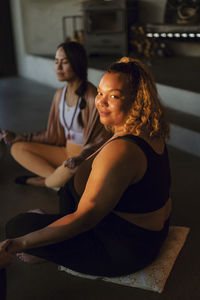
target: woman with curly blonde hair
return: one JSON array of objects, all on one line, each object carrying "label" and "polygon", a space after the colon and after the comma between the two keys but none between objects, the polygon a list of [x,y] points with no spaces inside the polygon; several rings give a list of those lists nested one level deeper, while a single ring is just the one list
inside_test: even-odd
[{"label": "woman with curly blonde hair", "polygon": [[155,82],[151,73],[148,69],[140,60],[132,58],[126,57],[122,57],[118,62],[118,64],[114,63],[106,72],[112,73],[116,73],[120,72],[126,75],[129,82],[129,88],[132,95],[131,99],[132,101],[132,105],[130,109],[128,117],[124,125],[125,132],[131,133],[138,136],[144,131],[151,138],[157,137],[158,138],[169,138],[169,126],[165,119],[163,109],[159,100]]},{"label": "woman with curly blonde hair", "polygon": [[138,60],[124,58],[110,66],[100,81],[95,102],[100,118],[101,123],[108,128],[112,129],[113,135],[104,145],[82,162],[74,176],[63,189],[63,201],[72,201],[74,210],[62,209],[59,215],[53,215],[30,213],[21,214],[7,223],[8,253],[22,252],[20,259],[27,261],[27,253],[46,259],[67,267],[73,270],[88,274],[106,276],[115,276],[129,274],[143,268],[152,262],[157,256],[168,234],[171,209],[170,191],[171,179],[167,148],[165,142],[169,134],[169,128],[164,118],[153,78],[144,65]]}]

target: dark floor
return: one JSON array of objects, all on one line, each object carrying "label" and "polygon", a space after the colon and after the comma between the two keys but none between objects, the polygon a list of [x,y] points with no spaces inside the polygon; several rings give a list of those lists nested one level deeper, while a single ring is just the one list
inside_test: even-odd
[{"label": "dark floor", "polygon": [[[7,300],[62,300],[66,299],[81,300],[155,300],[159,299],[166,300],[196,300],[200,298],[200,261],[199,257],[200,249],[199,237],[200,227],[199,217],[200,205],[199,197],[200,193],[200,158],[194,157],[169,146],[173,181],[172,188],[173,209],[172,220],[172,224],[189,226],[191,231],[185,244],[181,252],[167,281],[164,291],[161,295],[154,292],[145,291],[141,289],[121,286],[99,281],[93,281],[86,279],[77,278],[58,271],[57,266],[51,263],[36,265],[30,265],[16,261],[15,263],[8,268],[8,295]],[[27,132],[44,128],[46,123],[49,108],[54,90],[34,82],[19,78],[9,78],[5,79],[0,79],[0,128],[5,128],[16,131]],[[4,234],[4,226],[5,222],[15,215],[20,212],[39,207],[49,212],[56,212],[58,208],[57,193],[46,188],[38,188],[16,185],[14,182],[14,178],[19,175],[27,173],[9,156],[8,150],[6,156],[0,160],[0,238],[2,241]]]}]

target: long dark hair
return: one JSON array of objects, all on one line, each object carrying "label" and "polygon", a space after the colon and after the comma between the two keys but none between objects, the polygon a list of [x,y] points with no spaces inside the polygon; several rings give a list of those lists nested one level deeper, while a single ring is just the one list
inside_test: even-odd
[{"label": "long dark hair", "polygon": [[[85,49],[80,43],[72,41],[67,41],[69,42],[64,42],[58,45],[57,49],[62,48],[67,56],[67,57],[74,72],[79,78],[81,80],[81,84],[80,85],[75,92],[80,98],[81,96],[81,101],[79,106],[81,110],[85,108],[86,106],[86,102],[84,98],[85,93],[87,89],[87,71],[88,67],[87,56]],[[80,111],[78,118],[79,125],[83,127],[83,124],[81,112]]]}]

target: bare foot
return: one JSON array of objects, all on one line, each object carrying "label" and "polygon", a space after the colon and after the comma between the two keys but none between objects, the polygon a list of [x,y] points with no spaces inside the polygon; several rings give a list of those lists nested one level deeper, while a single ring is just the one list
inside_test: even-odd
[{"label": "bare foot", "polygon": [[[47,260],[40,258],[36,256],[35,256],[22,252],[18,253],[16,253],[17,258],[22,261],[26,263],[34,264],[38,264],[47,262]],[[42,210],[38,208],[38,209],[29,210],[28,213],[33,213],[44,214],[44,210],[43,212]]]},{"label": "bare foot", "polygon": [[19,253],[16,254],[16,255],[18,259],[26,263],[35,264],[39,264],[47,262],[47,260],[31,255],[23,252]]},{"label": "bare foot", "polygon": [[46,179],[42,177],[38,176],[30,176],[24,175],[26,176],[20,176],[15,178],[15,183],[18,184],[26,185],[30,185],[38,187],[46,187],[54,190],[57,191],[61,188],[59,187],[50,187],[46,185],[45,181]]},{"label": "bare foot", "polygon": [[36,186],[44,187],[45,185],[45,178],[41,177],[37,176],[39,177],[31,177],[27,178],[26,183],[26,184]]},{"label": "bare foot", "polygon": [[57,191],[61,188],[59,187],[47,187],[45,183],[45,178],[39,177],[40,176],[36,177],[31,177],[26,180],[26,184],[34,186],[46,187],[51,189]]}]

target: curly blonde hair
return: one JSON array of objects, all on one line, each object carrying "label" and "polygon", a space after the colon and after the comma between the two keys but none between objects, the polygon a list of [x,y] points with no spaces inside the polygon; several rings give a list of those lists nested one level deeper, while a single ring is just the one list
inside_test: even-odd
[{"label": "curly blonde hair", "polygon": [[156,137],[165,139],[169,138],[169,125],[165,118],[163,109],[161,104],[159,100],[156,85],[153,76],[149,70],[140,60],[132,58],[126,57],[122,57],[120,60],[114,63],[108,68],[107,73],[119,73],[123,74],[127,77],[132,101],[130,111],[124,126],[125,133],[130,133],[139,136],[143,131],[148,137],[152,138]]}]

